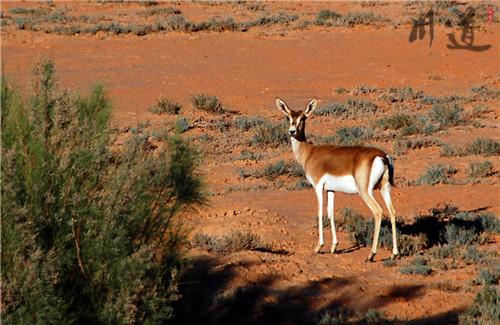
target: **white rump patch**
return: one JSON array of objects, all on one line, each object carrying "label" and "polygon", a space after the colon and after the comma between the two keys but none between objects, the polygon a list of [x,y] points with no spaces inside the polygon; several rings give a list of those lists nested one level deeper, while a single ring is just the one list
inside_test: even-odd
[{"label": "white rump patch", "polygon": [[325,174],[320,180],[319,183],[323,183],[325,190],[335,191],[352,194],[356,194],[359,192],[357,187],[353,176],[349,175],[337,176],[329,174]]},{"label": "white rump patch", "polygon": [[374,187],[381,178],[384,172],[386,167],[384,162],[382,158],[380,157],[376,157],[373,162],[370,174],[369,186],[369,190],[371,193]]}]

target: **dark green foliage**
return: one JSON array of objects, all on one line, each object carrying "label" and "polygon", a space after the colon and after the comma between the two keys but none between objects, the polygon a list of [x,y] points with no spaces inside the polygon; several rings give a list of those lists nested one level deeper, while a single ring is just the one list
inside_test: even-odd
[{"label": "dark green foliage", "polygon": [[222,114],[226,112],[226,110],[222,104],[216,96],[210,96],[203,94],[192,95],[191,101],[194,107],[198,109],[213,113]]},{"label": "dark green foliage", "polygon": [[493,171],[493,165],[491,161],[482,161],[484,162],[472,163],[469,166],[469,177],[476,178],[480,178],[487,177],[491,175]]},{"label": "dark green foliage", "polygon": [[424,174],[415,182],[419,185],[428,184],[432,185],[441,184],[446,184],[450,182],[450,177],[456,173],[457,169],[453,167],[439,164],[434,164],[428,168]]},{"label": "dark green foliage", "polygon": [[432,269],[427,265],[427,261],[424,258],[420,257],[416,257],[410,264],[401,268],[400,271],[403,274],[414,274],[425,275],[429,275],[432,273]]},{"label": "dark green foliage", "polygon": [[181,105],[175,102],[174,102],[167,98],[163,96],[159,98],[157,103],[153,106],[148,109],[151,113],[159,115],[164,114],[178,114],[182,107]]},{"label": "dark green foliage", "polygon": [[284,122],[275,123],[271,121],[266,121],[261,123],[255,127],[251,141],[251,144],[257,146],[268,145],[276,147],[284,145],[289,143],[288,130],[288,123]]},{"label": "dark green foliage", "polygon": [[247,232],[234,231],[230,234],[225,236],[212,236],[199,233],[193,239],[193,245],[199,247],[218,253],[230,253],[247,250],[254,251],[266,251],[271,249],[270,245],[266,244],[259,236],[247,231]]},{"label": "dark green foliage", "polygon": [[3,82],[2,101],[2,253],[2,320],[7,323],[162,323],[173,316],[172,304],[177,298],[177,275],[182,267],[181,248],[185,240],[184,231],[177,219],[178,212],[190,205],[203,202],[202,185],[197,172],[197,154],[188,144],[176,138],[171,139],[167,150],[151,154],[146,135],[132,136],[121,150],[111,150],[114,135],[109,128],[110,105],[101,87],[95,87],[87,97],[71,95],[55,88],[54,65],[49,60],[36,68],[36,89],[29,100],[22,101],[10,87]]},{"label": "dark green foliage", "polygon": [[500,142],[491,139],[485,138],[477,138],[466,145],[465,152],[468,154],[473,154],[487,156],[496,155],[500,155]]}]

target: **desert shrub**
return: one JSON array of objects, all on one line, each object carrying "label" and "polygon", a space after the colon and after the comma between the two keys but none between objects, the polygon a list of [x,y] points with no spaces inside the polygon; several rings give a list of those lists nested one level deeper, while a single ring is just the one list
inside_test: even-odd
[{"label": "desert shrub", "polygon": [[408,87],[405,87],[401,88],[390,88],[384,93],[380,96],[380,99],[391,103],[396,102],[402,102],[406,100],[413,100],[418,99],[423,97],[424,95],[422,91],[416,91],[412,89],[414,88]]},{"label": "desert shrub", "polygon": [[378,107],[376,105],[369,101],[360,99],[351,99],[351,98],[347,100],[346,104],[348,107],[348,111],[347,113],[352,117],[361,117],[367,115],[373,114],[377,111]]},{"label": "desert shrub", "polygon": [[397,130],[406,127],[411,126],[413,123],[413,117],[409,115],[402,113],[397,113],[387,117],[385,117],[377,120],[375,124],[376,126],[384,129],[388,129]]},{"label": "desert shrub", "polygon": [[451,281],[447,280],[448,281],[443,281],[432,284],[432,287],[438,290],[446,292],[455,292],[460,291],[461,288],[458,286],[454,284]]},{"label": "desert shrub", "polygon": [[343,127],[336,130],[335,136],[331,138],[328,142],[332,142],[339,145],[344,145],[348,146],[364,144],[373,137],[373,130],[363,127]]},{"label": "desert shrub", "polygon": [[441,184],[446,184],[450,182],[450,177],[456,173],[457,169],[453,167],[445,165],[439,164],[434,164],[429,167],[425,172],[415,183],[419,185],[428,184],[432,185]]},{"label": "desert shrub", "polygon": [[282,24],[284,25],[297,20],[299,18],[297,15],[293,14],[288,14],[284,12],[279,12],[275,15],[265,15],[252,22],[251,22],[247,25],[252,26],[262,26],[274,24]]},{"label": "desert shrub", "polygon": [[151,113],[159,115],[164,114],[178,114],[182,107],[181,105],[163,96],[161,96],[158,100],[158,102],[153,106],[148,109]]},{"label": "desert shrub", "polygon": [[205,249],[219,253],[230,253],[247,250],[254,251],[265,251],[270,249],[270,245],[266,244],[258,235],[248,232],[234,231],[228,235],[222,236],[212,236],[205,234],[197,234],[193,239],[193,245]]},{"label": "desert shrub", "polygon": [[223,105],[216,96],[210,96],[203,94],[196,94],[191,97],[191,101],[194,107],[198,109],[213,113],[222,114],[226,112],[226,110]]},{"label": "desert shrub", "polygon": [[371,242],[374,228],[373,221],[369,220],[365,218],[360,214],[353,210],[348,208],[344,208],[341,213],[341,217],[338,223],[338,226],[343,228],[350,233],[350,239],[355,245],[360,246],[367,246],[371,244]]},{"label": "desert shrub", "polygon": [[349,89],[342,87],[338,87],[335,89],[335,93],[338,94],[344,94],[349,93]]},{"label": "desert shrub", "polygon": [[397,261],[393,259],[387,259],[382,262],[382,263],[384,267],[393,267],[397,265]]},{"label": "desert shrub", "polygon": [[312,188],[312,186],[307,180],[303,179],[299,179],[293,186],[288,188],[290,190],[299,190],[303,189]]},{"label": "desert shrub", "polygon": [[147,9],[139,13],[140,14],[145,16],[158,15],[174,15],[181,14],[181,12],[179,9],[172,7],[169,7],[165,8],[155,8]]},{"label": "desert shrub", "polygon": [[374,93],[378,91],[378,89],[373,87],[363,85],[359,85],[357,86],[356,86],[352,93],[354,94],[352,95],[361,95]]},{"label": "desert shrub", "polygon": [[402,155],[406,153],[409,149],[418,149],[435,145],[437,143],[436,140],[432,139],[423,138],[419,138],[409,139],[405,138],[403,139],[398,139],[394,142],[393,147],[393,151],[398,155]]},{"label": "desert shrub", "polygon": [[500,155],[500,142],[491,139],[485,138],[478,138],[466,144],[465,153],[469,154],[473,154],[487,156],[496,155]]},{"label": "desert shrub", "polygon": [[470,163],[468,173],[469,171],[469,177],[476,178],[481,178],[486,177],[491,175],[493,171],[493,165],[491,161],[484,161],[482,162],[474,163]]},{"label": "desert shrub", "polygon": [[327,25],[328,23],[332,26],[334,22],[341,17],[341,15],[333,11],[329,10],[322,10],[317,14],[315,22],[316,25]]},{"label": "desert shrub", "polygon": [[456,105],[450,106],[434,105],[429,113],[429,117],[435,122],[439,123],[440,128],[447,127],[455,126],[461,124],[463,120],[462,116],[463,108],[455,104]]},{"label": "desert shrub", "polygon": [[419,102],[420,104],[429,105],[438,105],[453,104],[455,103],[464,101],[466,98],[462,96],[456,95],[445,96],[439,97],[428,95],[426,95],[422,94],[419,98]]},{"label": "desert shrub", "polygon": [[247,131],[253,128],[266,122],[265,118],[260,117],[256,117],[238,116],[234,121],[234,125],[239,129],[243,131]]},{"label": "desert shrub", "polygon": [[314,23],[317,25],[332,26],[350,26],[363,24],[366,25],[370,25],[375,23],[384,22],[388,21],[388,19],[379,15],[377,15],[372,12],[349,12],[345,15],[341,15],[333,11],[327,10],[321,10],[317,15]]},{"label": "desert shrub", "polygon": [[471,245],[469,246],[468,246],[463,254],[463,258],[466,263],[469,264],[480,264],[484,257],[483,253],[479,251],[475,245]]},{"label": "desert shrub", "polygon": [[346,105],[339,103],[332,102],[324,105],[316,109],[314,114],[322,116],[326,116],[343,117],[347,115],[348,111],[348,109]]},{"label": "desert shrub", "polygon": [[37,66],[35,89],[32,97],[24,101],[6,82],[2,85],[2,116],[2,231],[2,320],[7,323],[155,323],[167,321],[173,314],[172,304],[177,298],[177,276],[182,266],[183,229],[178,221],[177,213],[190,205],[203,202],[200,179],[197,172],[197,154],[188,144],[177,138],[171,140],[168,149],[151,154],[148,150],[147,137],[140,135],[132,136],[122,150],[112,150],[113,136],[109,127],[110,105],[102,87],[96,86],[88,96],[72,95],[57,88],[55,83],[54,66],[49,60]]},{"label": "desert shrub", "polygon": [[410,264],[401,268],[400,271],[403,274],[413,274],[426,275],[430,275],[432,272],[432,268],[427,265],[427,261],[424,258],[420,257],[416,257]]},{"label": "desert shrub", "polygon": [[177,118],[175,122],[174,127],[176,133],[183,133],[190,129],[191,127],[190,123],[189,122],[186,117],[180,117],[182,118]]},{"label": "desert shrub", "polygon": [[245,178],[250,176],[258,178],[263,177],[270,181],[274,180],[278,177],[284,175],[295,177],[300,177],[304,176],[302,168],[297,162],[293,161],[289,162],[285,162],[284,160],[279,160],[278,162],[269,164],[262,170],[250,171],[244,169],[240,169],[240,176]]},{"label": "desert shrub", "polygon": [[239,157],[237,158],[240,160],[252,160],[257,161],[261,159],[262,158],[262,154],[247,150],[242,150]]},{"label": "desert shrub", "polygon": [[500,277],[500,270],[498,267],[495,269],[480,269],[477,278],[476,282],[483,285],[497,285],[499,281]]},{"label": "desert shrub", "polygon": [[492,98],[495,99],[500,97],[500,90],[492,88],[487,87],[486,85],[482,85],[480,86],[475,86],[471,88],[471,92],[472,92],[474,96],[483,98],[484,99]]},{"label": "desert shrub", "polygon": [[251,144],[257,146],[268,145],[278,147],[289,143],[288,130],[289,125],[285,122],[275,123],[271,121],[266,121],[258,125],[254,129],[253,135],[251,139]]},{"label": "desert shrub", "polygon": [[465,313],[460,316],[460,323],[469,324],[498,324],[500,320],[500,291],[497,286],[484,285],[475,298],[473,303]]}]

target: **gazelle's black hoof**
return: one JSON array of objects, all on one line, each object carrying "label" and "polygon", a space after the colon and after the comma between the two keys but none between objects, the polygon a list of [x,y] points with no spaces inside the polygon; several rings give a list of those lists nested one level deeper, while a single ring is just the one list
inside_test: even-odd
[{"label": "gazelle's black hoof", "polygon": [[370,254],[367,259],[366,261],[369,262],[374,262],[375,253],[370,253]]}]

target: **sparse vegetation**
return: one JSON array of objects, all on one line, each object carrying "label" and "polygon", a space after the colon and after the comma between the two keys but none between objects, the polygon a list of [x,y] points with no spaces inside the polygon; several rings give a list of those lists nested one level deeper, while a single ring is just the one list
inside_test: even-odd
[{"label": "sparse vegetation", "polygon": [[430,275],[432,272],[432,268],[427,265],[427,261],[424,258],[420,257],[416,257],[410,264],[401,268],[400,271],[403,274],[407,274],[405,275],[411,274],[426,275]]},{"label": "sparse vegetation", "polygon": [[472,163],[469,166],[469,177],[474,178],[482,178],[490,176],[493,172],[493,165],[491,161],[482,161],[484,162]]},{"label": "sparse vegetation", "polygon": [[154,114],[160,115],[165,114],[178,114],[182,107],[181,105],[163,96],[159,98],[157,103],[153,106],[149,108],[149,111]]},{"label": "sparse vegetation", "polygon": [[434,164],[428,168],[425,172],[416,182],[417,185],[421,185],[428,184],[432,185],[441,184],[448,184],[452,175],[454,175],[457,171],[457,169],[453,167],[440,164]]},{"label": "sparse vegetation", "polygon": [[500,97],[500,90],[498,89],[491,88],[485,85],[480,85],[482,86],[475,86],[471,88],[471,91],[475,97],[482,99],[495,99]]},{"label": "sparse vegetation", "polygon": [[422,91],[416,91],[412,89],[414,88],[409,87],[405,87],[403,88],[390,88],[383,93],[380,97],[381,99],[390,103],[401,102],[405,101],[406,100],[415,100],[423,97],[424,95]]},{"label": "sparse vegetation", "polygon": [[174,127],[176,133],[183,133],[187,131],[191,128],[191,126],[188,120],[184,117],[181,117],[176,119]]},{"label": "sparse vegetation", "polygon": [[471,154],[487,156],[500,155],[500,142],[491,139],[485,138],[477,138],[466,145],[465,151],[467,154]]},{"label": "sparse vegetation", "polygon": [[451,106],[438,105],[434,105],[429,113],[429,117],[435,122],[439,123],[439,128],[449,127],[454,126],[461,124],[463,120],[462,116],[463,108],[455,104]]},{"label": "sparse vegetation", "polygon": [[195,235],[193,239],[192,245],[215,252],[220,254],[225,253],[230,253],[247,250],[254,251],[267,251],[271,249],[270,245],[266,244],[259,236],[249,232],[234,231],[228,235],[222,236],[213,236],[200,233]]},{"label": "sparse vegetation", "polygon": [[366,115],[371,115],[377,112],[378,107],[371,102],[365,100],[359,99],[355,99],[349,98],[345,104],[338,103],[334,102],[328,103],[323,106],[319,107],[314,113],[321,116],[332,116],[336,117],[347,118],[366,117]]},{"label": "sparse vegetation", "polygon": [[268,180],[271,181],[275,180],[278,176],[286,175],[294,177],[301,177],[305,175],[300,165],[294,161],[290,162],[286,162],[283,160],[279,160],[278,162],[269,164],[262,170],[249,171],[247,170],[241,169],[239,173],[243,178],[250,177],[254,177],[259,178],[264,177]]},{"label": "sparse vegetation", "polygon": [[226,112],[227,111],[223,105],[216,96],[211,96],[203,94],[197,94],[192,96],[191,101],[194,107],[198,109],[206,111],[211,113],[222,114]]},{"label": "sparse vegetation", "polygon": [[373,13],[374,12],[349,12],[345,15],[341,15],[333,11],[327,10],[323,10],[318,13],[314,22],[317,25],[325,26],[329,27],[336,26],[343,26],[366,25],[371,25],[389,21],[389,19]]},{"label": "sparse vegetation", "polygon": [[437,144],[440,143],[433,139],[423,138],[414,138],[412,139],[405,138],[401,139],[397,139],[394,143],[393,148],[393,150],[396,154],[397,155],[401,155],[405,154],[408,150],[413,149],[411,150],[427,147],[429,147]]},{"label": "sparse vegetation", "polygon": [[261,117],[256,117],[238,116],[234,121],[234,125],[239,129],[243,131],[247,131],[265,123],[266,121],[267,120]]},{"label": "sparse vegetation", "polygon": [[288,126],[286,122],[275,123],[271,121],[266,121],[258,125],[254,129],[253,135],[251,139],[251,144],[255,146],[267,145],[276,147],[284,145],[289,143],[288,132]]},{"label": "sparse vegetation", "polygon": [[335,136],[324,139],[328,142],[333,143],[340,145],[352,146],[355,145],[365,145],[367,141],[369,141],[373,136],[373,131],[370,129],[362,127],[354,127],[350,128],[344,127],[336,130]]}]

